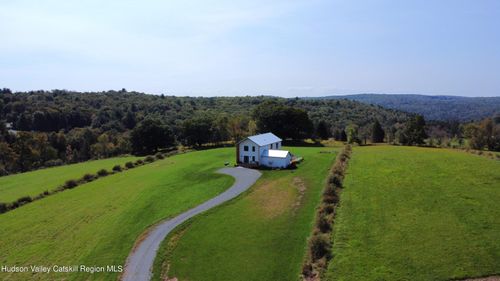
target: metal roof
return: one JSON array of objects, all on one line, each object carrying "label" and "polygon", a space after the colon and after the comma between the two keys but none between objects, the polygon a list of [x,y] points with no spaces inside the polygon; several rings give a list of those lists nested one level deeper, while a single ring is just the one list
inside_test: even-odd
[{"label": "metal roof", "polygon": [[260,146],[268,145],[269,144],[279,142],[283,140],[281,139],[272,133],[268,132],[270,133],[267,133],[251,136],[247,138],[249,139],[255,143]]},{"label": "metal roof", "polygon": [[289,153],[289,151],[283,150],[265,150],[262,155],[262,157],[279,158],[286,158]]}]

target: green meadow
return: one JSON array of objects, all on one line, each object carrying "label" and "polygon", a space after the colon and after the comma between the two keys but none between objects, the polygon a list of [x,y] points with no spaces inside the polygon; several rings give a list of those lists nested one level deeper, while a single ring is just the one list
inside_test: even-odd
[{"label": "green meadow", "polygon": [[68,180],[81,178],[86,173],[95,173],[101,169],[106,169],[110,171],[114,165],[122,165],[129,161],[136,161],[138,157],[128,156],[130,157],[120,157],[98,160],[89,161],[81,163],[49,168],[23,173],[0,177],[0,202],[9,203],[14,201],[23,196],[35,196],[45,191],[50,191],[63,184]]},{"label": "green meadow", "polygon": [[[323,280],[449,280],[500,274],[500,207],[500,161],[481,156],[454,150],[381,145],[377,146],[355,147],[349,165],[334,226],[333,259]],[[232,185],[234,178],[215,173],[227,161],[234,163],[234,147],[186,153],[105,177],[47,197],[0,215],[0,265],[64,265],[83,264],[92,266],[123,265],[135,242],[149,227],[166,218],[172,217],[215,196]],[[172,233],[163,243],[154,265],[154,281],[166,276],[192,281],[229,280],[298,280],[315,214],[329,169],[335,160],[337,147],[287,147],[295,154],[306,159],[294,170],[263,171],[263,175],[254,186],[237,198],[190,220]],[[136,159],[127,157],[102,160],[42,170],[0,178],[0,198],[18,197],[42,192],[75,178]],[[117,280],[119,273],[86,273],[54,274],[10,273],[0,272],[0,280]]]},{"label": "green meadow", "polygon": [[178,229],[165,240],[155,261],[154,280],[160,280],[160,276],[168,271],[168,276],[190,281],[233,280],[298,280],[307,245],[307,239],[312,230],[316,208],[319,203],[328,170],[335,160],[336,150],[330,147],[287,147],[291,152],[306,159],[295,170],[263,171],[263,175],[252,188],[242,196],[195,218]]},{"label": "green meadow", "polygon": [[[177,155],[156,162],[102,178],[45,198],[0,215],[0,264],[9,266],[16,265],[69,265],[80,264],[101,266],[110,265],[123,265],[136,240],[147,228],[161,220],[178,214],[215,196],[231,186],[234,181],[232,177],[215,173],[227,161],[233,161],[234,148],[208,150]],[[96,273],[92,275],[85,273],[58,274],[0,273],[0,280],[116,280],[119,273]],[[82,168],[78,173],[95,170],[97,166],[88,169]]]},{"label": "green meadow", "polygon": [[349,166],[334,227],[333,260],[330,264],[325,280],[451,280],[500,274],[500,162],[480,156],[454,150],[409,147],[380,146],[355,148]]}]

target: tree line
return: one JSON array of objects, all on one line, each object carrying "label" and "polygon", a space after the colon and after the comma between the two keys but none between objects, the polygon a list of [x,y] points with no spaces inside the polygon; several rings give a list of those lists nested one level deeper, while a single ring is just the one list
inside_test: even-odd
[{"label": "tree line", "polygon": [[[124,90],[103,92],[81,93],[61,90],[12,93],[9,89],[1,89],[0,94],[0,175],[28,171],[34,169],[132,153],[139,155],[152,154],[160,150],[179,145],[189,146],[218,145],[229,141],[236,142],[249,135],[265,132],[273,132],[285,140],[320,139],[334,139],[350,143],[385,142],[409,145],[421,145],[435,136],[435,132],[445,131],[449,135],[457,132],[461,138],[470,137],[470,144],[476,147],[498,149],[491,137],[486,137],[497,131],[487,124],[458,125],[458,130],[447,124],[427,124],[423,117],[346,100],[310,100],[294,98],[289,99],[263,96],[255,97],[181,97],[158,95],[148,95]],[[493,128],[498,126],[493,119]]]}]

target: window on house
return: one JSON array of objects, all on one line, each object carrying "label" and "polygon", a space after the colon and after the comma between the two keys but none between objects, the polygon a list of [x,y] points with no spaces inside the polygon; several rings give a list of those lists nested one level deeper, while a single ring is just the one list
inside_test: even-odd
[{"label": "window on house", "polygon": [[244,146],[244,151],[248,151],[249,149],[249,147],[248,146]]},{"label": "window on house", "polygon": [[255,156],[252,156],[252,161],[255,162]]},{"label": "window on house", "polygon": [[252,146],[252,151],[255,152],[255,146]]},{"label": "window on house", "polygon": [[270,147],[270,149],[273,149],[273,144],[271,144]]}]

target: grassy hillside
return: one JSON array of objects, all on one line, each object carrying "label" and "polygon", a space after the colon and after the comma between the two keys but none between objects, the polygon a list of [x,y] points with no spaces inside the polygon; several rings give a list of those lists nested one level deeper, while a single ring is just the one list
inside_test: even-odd
[{"label": "grassy hillside", "polygon": [[[127,171],[109,176],[68,191],[62,192],[0,215],[0,264],[5,265],[28,265],[32,264],[51,265],[55,264],[64,265],[82,264],[91,265],[123,265],[135,241],[146,228],[164,218],[173,216],[215,196],[230,186],[234,181],[232,177],[214,173],[224,162],[233,160],[234,148],[209,150],[178,155]],[[90,275],[86,273],[58,274],[36,274],[38,275],[0,273],[0,280],[89,280],[115,280],[118,273],[97,273]]]},{"label": "grassy hillside", "polygon": [[404,95],[370,94],[362,94],[358,95],[353,95],[325,97],[325,99],[347,99],[365,103],[379,105],[388,108],[400,110],[408,112],[422,114],[426,119],[433,120],[456,120],[466,122],[473,120],[480,120],[487,117],[491,117],[496,114],[500,114],[500,97],[471,97],[449,96]]},{"label": "grassy hillside", "polygon": [[447,280],[488,275],[500,272],[500,207],[500,162],[482,157],[461,152],[448,150],[409,147],[376,146],[356,148],[351,159],[339,210],[335,224],[333,260],[330,264],[326,280]]},{"label": "grassy hillside", "polygon": [[47,190],[51,190],[71,179],[78,179],[87,173],[95,173],[101,169],[111,170],[114,165],[122,165],[129,161],[134,161],[139,158],[130,156],[131,157],[119,157],[99,160],[89,161],[81,163],[50,168],[8,176],[0,177],[0,202],[9,203],[23,196],[35,196]]},{"label": "grassy hillside", "polygon": [[[168,275],[178,277],[182,280],[198,281],[225,280],[298,280],[306,247],[306,240],[312,229],[315,209],[319,202],[327,172],[336,157],[333,148],[304,148],[290,147],[291,152],[304,157],[305,161],[296,170],[264,171],[263,176],[247,194],[206,214],[196,218],[183,229],[169,237],[163,245],[155,263],[155,279],[159,280],[160,272],[170,266]],[[164,264],[166,258],[169,262]]]}]

